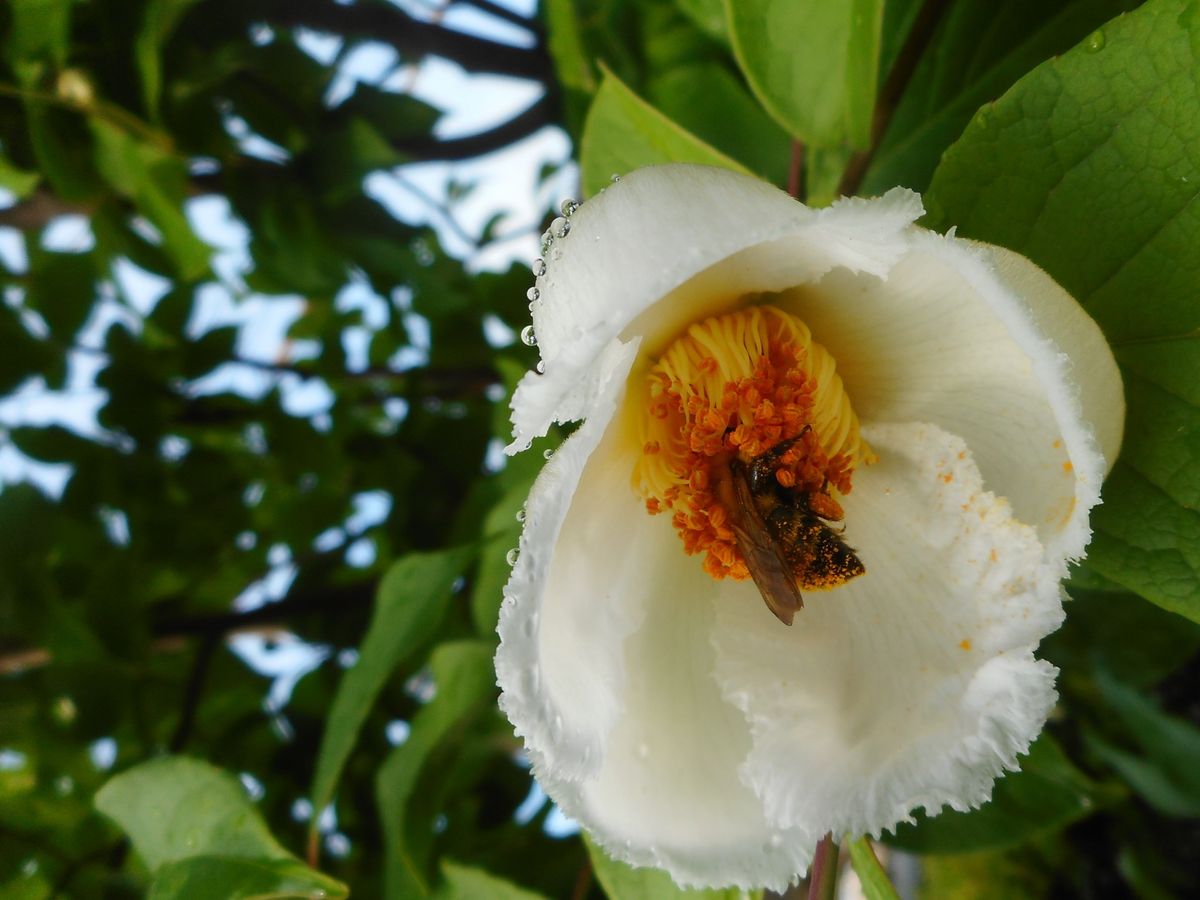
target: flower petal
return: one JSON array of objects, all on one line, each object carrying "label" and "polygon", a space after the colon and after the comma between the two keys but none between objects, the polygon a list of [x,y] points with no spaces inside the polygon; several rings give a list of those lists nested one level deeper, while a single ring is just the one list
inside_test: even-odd
[{"label": "flower petal", "polygon": [[1053,667],[1032,657],[1038,641],[1062,622],[1057,568],[1045,560],[1034,530],[1014,520],[1006,502],[984,491],[979,472],[962,440],[929,425],[878,425],[864,428],[864,435],[879,455],[879,463],[857,471],[854,491],[843,499],[849,536],[868,573],[829,593],[809,593],[792,629],[781,628],[748,586],[743,599],[717,607],[717,676],[730,700],[746,712],[754,741],[741,773],[762,800],[769,819],[781,827],[806,828],[814,832],[876,834],[908,818],[918,805],[933,813],[947,803],[960,811],[987,800],[994,779],[1017,760],[1040,730],[1055,699]]},{"label": "flower petal", "polygon": [[1049,556],[1065,568],[1065,560],[1081,556],[1090,534],[1086,514],[1099,500],[1100,484],[1119,446],[1124,410],[1120,380],[1113,357],[1096,325],[1050,277],[1017,254],[912,228],[909,251],[882,280],[841,270],[832,272],[817,285],[799,287],[775,303],[800,316],[838,361],[838,370],[861,419],[877,421],[929,421],[967,440],[988,488],[1009,499],[1017,518],[1036,527]]},{"label": "flower petal", "polygon": [[923,212],[918,195],[899,188],[877,200],[847,200],[821,211],[810,210],[783,192],[756,179],[721,169],[689,165],[666,165],[636,171],[580,207],[572,217],[570,234],[552,247],[546,273],[537,280],[541,298],[533,307],[534,328],[545,365],[545,375],[526,375],[513,400],[514,452],[545,432],[551,422],[585,418],[594,395],[595,364],[603,348],[621,334],[642,336],[644,350],[652,354],[690,322],[729,308],[749,293],[779,290],[816,279],[835,266],[883,276],[905,248],[904,229]]},{"label": "flower petal", "polygon": [[[505,589],[498,627],[501,642],[495,658],[501,705],[536,761],[545,756],[555,777],[577,779],[594,770],[602,756],[604,740],[620,712],[624,681],[623,640],[640,622],[639,596],[626,590],[620,578],[600,579],[605,602],[575,587],[612,548],[602,529],[592,528],[581,511],[597,491],[615,520],[611,537],[623,542],[627,534],[644,529],[649,518],[629,487],[628,454],[620,452],[620,430],[609,427],[624,391],[626,377],[637,351],[637,341],[625,345],[615,341],[604,351],[593,414],[559,449],[542,470],[529,495],[518,557]],[[588,536],[582,543],[565,523],[572,514]],[[607,576],[614,573],[611,557],[603,562]],[[624,570],[638,578],[637,567]],[[589,465],[592,478],[582,478]]]},{"label": "flower petal", "polygon": [[567,815],[579,820],[616,859],[665,869],[680,883],[705,886],[733,884],[785,886],[807,867],[817,834],[769,825],[760,802],[737,772],[751,745],[744,714],[725,700],[713,676],[714,652],[711,642],[715,606],[738,584],[714,582],[683,550],[667,516],[649,516],[629,483],[638,446],[616,408],[636,345],[614,342],[605,352],[607,372],[591,415],[549,461],[528,500],[520,551],[501,609],[496,667],[503,709],[526,742],[535,775]]}]

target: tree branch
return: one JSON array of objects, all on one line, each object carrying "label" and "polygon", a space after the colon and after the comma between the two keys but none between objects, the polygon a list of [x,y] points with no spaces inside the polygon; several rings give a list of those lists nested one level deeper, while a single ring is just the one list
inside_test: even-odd
[{"label": "tree branch", "polygon": [[553,67],[540,41],[535,48],[514,47],[415,19],[392,4],[362,1],[346,6],[329,3],[302,3],[295,0],[280,0],[268,14],[269,21],[289,27],[300,27],[386,43],[398,51],[407,63],[431,55],[451,59],[468,71],[499,74],[551,83],[553,76]]},{"label": "tree branch", "polygon": [[445,140],[427,137],[398,142],[396,148],[418,160],[427,161],[431,160],[454,161],[479,156],[506,147],[546,126],[555,122],[556,98],[552,91],[548,91],[540,99],[519,115],[492,129],[473,135]]},{"label": "tree branch", "polygon": [[925,0],[878,95],[873,117],[869,148],[852,156],[839,184],[838,191],[843,196],[852,195],[857,191],[885,135],[892,117],[925,50],[933,36],[943,13],[951,0]]},{"label": "tree branch", "polygon": [[26,198],[6,208],[0,210],[0,226],[14,227],[23,231],[36,230],[46,226],[50,221],[62,215],[73,214],[91,215],[93,209],[90,205],[63,200],[47,188],[39,187]]}]

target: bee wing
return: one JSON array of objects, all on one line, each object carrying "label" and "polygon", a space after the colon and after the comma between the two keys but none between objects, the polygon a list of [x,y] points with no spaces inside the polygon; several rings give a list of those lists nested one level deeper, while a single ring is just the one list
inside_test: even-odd
[{"label": "bee wing", "polygon": [[736,502],[728,504],[732,528],[746,564],[768,608],[785,625],[791,625],[796,612],[803,607],[803,599],[785,554],[770,533],[757,508],[743,469],[737,466],[731,468],[732,488]]}]

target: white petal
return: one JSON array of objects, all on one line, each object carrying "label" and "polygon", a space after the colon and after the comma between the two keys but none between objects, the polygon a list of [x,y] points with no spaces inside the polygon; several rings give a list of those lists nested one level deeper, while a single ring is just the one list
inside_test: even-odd
[{"label": "white petal", "polygon": [[750,747],[749,728],[741,712],[725,700],[713,676],[714,652],[711,642],[714,608],[736,584],[714,582],[693,558],[686,557],[668,516],[650,517],[629,483],[638,446],[624,430],[628,422],[613,412],[635,345],[614,344],[607,352],[610,375],[590,417],[550,460],[530,494],[520,554],[506,590],[499,623],[501,641],[496,660],[502,707],[526,743],[537,779],[568,815],[580,821],[613,856],[634,864],[662,867],[681,883],[695,885],[766,884],[781,888],[806,869],[819,834],[769,825],[761,803],[737,773]]},{"label": "white petal", "polygon": [[[639,623],[642,610],[620,582],[609,564],[600,583],[612,596],[603,604],[577,586],[593,575],[590,553],[604,551],[603,532],[598,547],[576,539],[580,533],[564,529],[565,520],[596,492],[611,491],[611,508],[622,526],[612,530],[618,538],[645,527],[648,517],[629,486],[630,462],[621,448],[619,429],[609,427],[623,393],[626,375],[637,351],[637,342],[625,345],[615,341],[605,352],[607,376],[600,382],[593,414],[559,449],[542,470],[528,498],[518,557],[504,592],[498,627],[500,642],[495,661],[501,693],[500,704],[536,761],[545,755],[556,777],[579,778],[600,764],[604,741],[619,713],[624,680],[623,640]],[[613,480],[620,480],[623,490],[612,491]],[[593,478],[580,481],[588,465]],[[628,568],[629,577],[638,577],[637,568]],[[581,522],[592,538],[588,521]]]},{"label": "white petal", "polygon": [[841,270],[832,272],[818,285],[798,288],[777,303],[802,317],[838,362],[838,369],[860,419],[878,421],[929,421],[967,440],[989,489],[1009,499],[1019,520],[1035,525],[1050,557],[1062,564],[1081,555],[1090,535],[1086,514],[1098,502],[1101,483],[1119,443],[1124,410],[1120,381],[1113,358],[1096,325],[1055,282],[1029,262],[1002,249],[910,230],[911,249],[882,280]]},{"label": "white petal", "polygon": [[880,461],[856,472],[854,491],[843,499],[849,539],[867,568],[866,574],[834,591],[808,594],[792,628],[781,628],[749,586],[743,599],[717,607],[717,676],[729,698],[747,713],[754,745],[741,770],[777,826],[872,835],[907,818],[918,805],[934,813],[945,803],[962,810],[987,800],[995,776],[1012,767],[1040,730],[1055,699],[1053,667],[1032,657],[1038,641],[1062,622],[1057,569],[1045,561],[1034,530],[1014,520],[1005,502],[984,491],[979,473],[962,441],[930,425],[888,425],[863,428]]},{"label": "white petal", "polygon": [[594,395],[595,364],[603,348],[620,335],[642,336],[644,352],[653,354],[688,323],[734,305],[748,293],[779,290],[813,280],[835,267],[883,275],[905,249],[904,228],[923,212],[918,195],[898,188],[878,200],[847,200],[821,211],[811,210],[769,184],[727,170],[689,165],[666,165],[636,171],[581,206],[571,219],[571,232],[551,249],[546,274],[538,279],[541,300],[534,307],[534,328],[546,367],[544,376],[526,375],[513,400],[514,439],[510,453],[545,432],[551,422],[584,418]]}]

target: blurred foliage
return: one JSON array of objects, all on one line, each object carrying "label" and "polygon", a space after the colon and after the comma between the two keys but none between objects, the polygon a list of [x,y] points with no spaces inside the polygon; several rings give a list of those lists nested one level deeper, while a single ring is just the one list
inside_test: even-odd
[{"label": "blurred foliage", "polygon": [[[1051,59],[1135,3],[1089,0],[858,4],[873,29],[846,46],[846,23],[805,19],[808,58],[780,61],[800,40],[763,30],[749,3],[732,29],[721,0],[545,0],[530,20],[491,0],[453,2],[525,37],[517,42],[467,35],[410,5],[368,0],[12,0],[0,8],[0,252],[0,386],[4,472],[0,514],[0,895],[25,898],[292,895],[420,897],[660,897],[677,893],[662,874],[621,868],[560,829],[494,699],[494,627],[522,501],[542,461],[537,449],[503,463],[507,395],[534,358],[513,336],[527,323],[528,270],[478,271],[443,249],[436,233],[383,204],[367,178],[421,161],[460,161],[508,147],[548,125],[562,126],[582,155],[582,189],[599,191],[612,174],[660,160],[702,160],[746,170],[782,186],[798,179],[818,203],[845,187],[933,186],[938,208],[986,233],[996,205],[969,205],[954,184],[996,184],[1008,203],[1037,202],[987,168],[1010,162],[1053,182],[1054,166],[1023,162],[1028,118]],[[925,896],[1177,897],[1188,894],[1200,852],[1200,625],[1146,602],[1167,589],[1116,564],[1075,572],[1066,625],[1042,649],[1062,670],[1060,707],[1045,736],[981,811],[922,820],[884,839],[927,858]],[[412,94],[410,77],[346,83],[343,68],[366,45],[394,52],[401,77],[427,57],[542,85],[530,107],[486,132],[447,139],[434,130],[442,112]],[[767,110],[755,97],[798,98],[787,82],[813,66],[869,73],[822,110]],[[1145,449],[1151,476],[1177,470],[1171,516],[1194,516],[1182,438],[1160,459]],[[1017,84],[994,112],[1015,118],[1012,149],[980,162],[984,109]],[[1195,358],[1172,346],[1167,374],[1194,394]],[[1181,74],[1165,133],[1197,120]],[[1167,584],[1184,612],[1198,591],[1194,567]],[[1160,1],[1167,12],[1194,30],[1196,4]],[[282,318],[288,331],[266,357],[260,330]],[[1121,351],[1127,372],[1146,371],[1148,357],[1134,344]],[[466,237],[477,251],[497,236],[495,222]],[[1193,194],[1185,175],[1158,211]],[[791,133],[820,138],[800,157]],[[451,217],[464,183],[434,213]],[[861,150],[872,100],[871,148]],[[1171,542],[1144,525],[1163,554]],[[1084,200],[1110,196],[1093,183]]]}]

